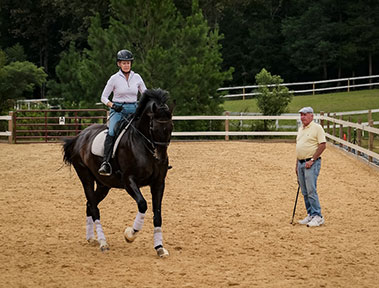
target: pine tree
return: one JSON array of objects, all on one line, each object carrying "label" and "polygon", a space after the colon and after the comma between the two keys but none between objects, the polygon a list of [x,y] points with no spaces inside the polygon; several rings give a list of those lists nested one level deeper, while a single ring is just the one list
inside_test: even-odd
[{"label": "pine tree", "polygon": [[56,74],[59,79],[59,83],[54,80],[49,80],[47,86],[49,90],[47,97],[49,98],[49,103],[53,105],[59,103],[62,108],[79,108],[82,106],[88,108],[89,103],[93,103],[92,99],[85,99],[86,94],[80,80],[80,69],[82,61],[80,53],[75,50],[74,42],[72,42],[68,51],[61,54],[61,60],[59,64],[56,68]]},{"label": "pine tree", "polygon": [[[285,112],[289,103],[291,102],[293,95],[289,92],[288,88],[284,86],[280,86],[281,83],[283,83],[283,79],[277,75],[273,75],[265,69],[262,69],[261,72],[256,75],[256,81],[259,86],[258,90],[259,94],[257,96],[257,105],[260,111],[265,115],[279,115]],[[269,123],[273,121],[264,120],[264,127],[266,131]]]},{"label": "pine tree", "polygon": [[135,59],[132,69],[142,76],[148,88],[161,88],[169,91],[172,99],[177,101],[176,114],[213,114],[222,112],[219,104],[223,101],[216,91],[222,85],[224,80],[231,78],[232,68],[225,72],[220,71],[222,60],[219,41],[221,37],[217,29],[211,31],[198,6],[197,1],[194,2],[192,15],[184,19],[177,11],[172,0],[122,0],[111,2],[113,16],[109,22],[109,27],[103,29],[99,16],[93,18],[89,33],[88,43],[90,48],[84,51],[84,55],[80,68],[79,78],[85,94],[88,101],[98,102],[102,90],[110,76],[117,71],[116,60],[115,56],[118,50],[127,49],[132,51]]}]

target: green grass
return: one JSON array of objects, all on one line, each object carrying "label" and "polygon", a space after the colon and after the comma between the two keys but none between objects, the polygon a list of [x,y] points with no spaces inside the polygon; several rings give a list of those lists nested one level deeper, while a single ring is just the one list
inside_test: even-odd
[{"label": "green grass", "polygon": [[[316,114],[322,111],[326,113],[363,110],[374,109],[379,109],[379,89],[372,89],[368,90],[346,92],[301,96],[294,96],[288,108],[288,113],[297,113],[299,109],[305,106],[312,106]],[[224,104],[224,110],[234,112],[259,112],[256,102],[256,99],[250,99],[246,100],[227,100]],[[379,113],[373,113],[374,120],[379,120]]]}]

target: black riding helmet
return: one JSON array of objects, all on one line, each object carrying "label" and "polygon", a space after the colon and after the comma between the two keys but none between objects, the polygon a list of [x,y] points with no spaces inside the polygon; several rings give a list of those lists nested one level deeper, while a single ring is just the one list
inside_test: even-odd
[{"label": "black riding helmet", "polygon": [[117,61],[133,61],[134,59],[133,54],[128,50],[120,50],[117,54]]}]

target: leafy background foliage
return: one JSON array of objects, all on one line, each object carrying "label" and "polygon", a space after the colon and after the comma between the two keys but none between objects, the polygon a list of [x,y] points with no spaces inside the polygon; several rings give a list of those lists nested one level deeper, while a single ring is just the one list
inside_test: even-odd
[{"label": "leafy background foliage", "polygon": [[3,0],[0,9],[0,73],[1,109],[6,113],[16,99],[47,98],[54,99],[64,107],[94,107],[108,78],[118,70],[115,64],[115,53],[121,49],[130,49],[135,55],[134,70],[142,75],[148,87],[160,87],[169,91],[177,103],[176,114],[217,114],[221,112],[222,99],[216,91],[218,87],[254,84],[256,75],[264,69],[273,75],[279,75],[286,82],[297,82],[341,77],[362,76],[378,74],[379,52],[379,2],[374,0],[271,0],[267,1],[247,0],[150,0],[146,1],[138,0]]}]

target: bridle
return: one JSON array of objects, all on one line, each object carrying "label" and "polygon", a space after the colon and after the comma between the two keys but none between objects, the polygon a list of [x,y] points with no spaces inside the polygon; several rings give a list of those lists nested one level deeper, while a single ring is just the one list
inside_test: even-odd
[{"label": "bridle", "polygon": [[170,143],[170,140],[166,142],[162,142],[156,141],[155,142],[153,133],[154,127],[154,121],[160,124],[166,124],[172,122],[172,119],[164,120],[160,120],[154,119],[153,115],[152,117],[150,117],[149,133],[152,141],[153,147],[157,145],[158,146],[163,146],[168,147]]},{"label": "bridle", "polygon": [[155,120],[153,116],[150,116],[149,131],[149,133],[150,139],[144,135],[141,131],[132,124],[134,117],[130,120],[126,119],[129,123],[128,123],[127,127],[131,126],[135,131],[143,137],[145,141],[144,143],[147,143],[146,142],[150,144],[151,148],[146,145],[145,145],[148,151],[158,160],[157,153],[157,146],[166,147],[168,147],[170,143],[170,138],[168,142],[155,141],[154,138],[153,134],[154,124],[152,123],[156,122],[162,124],[166,124],[172,122],[172,119],[164,120],[160,120],[156,119]]}]

